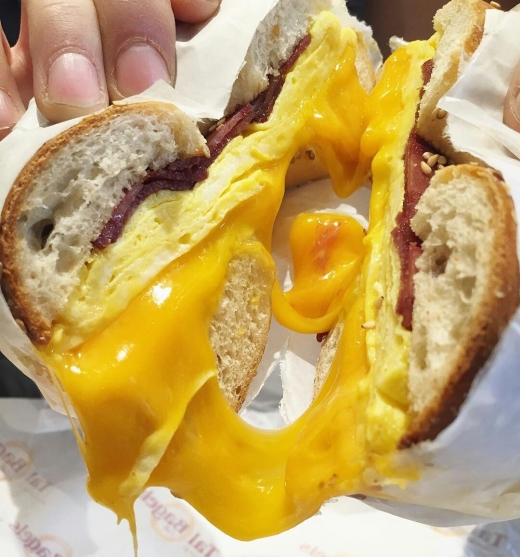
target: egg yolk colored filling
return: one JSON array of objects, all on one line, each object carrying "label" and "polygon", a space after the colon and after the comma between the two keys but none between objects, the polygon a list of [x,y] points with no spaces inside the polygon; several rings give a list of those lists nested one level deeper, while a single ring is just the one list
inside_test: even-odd
[{"label": "egg yolk colored filling", "polygon": [[287,301],[301,315],[310,318],[323,317],[333,306],[338,307],[342,302],[345,291],[359,271],[362,260],[364,232],[358,222],[351,218],[330,214],[300,214],[293,224],[289,240],[294,264],[294,285],[285,295]]},{"label": "egg yolk colored filling", "polygon": [[[391,58],[379,84],[369,98],[358,82],[355,65],[357,39],[354,31],[342,29],[332,15],[323,13],[311,29],[311,44],[287,77],[286,83],[268,123],[252,125],[228,146],[211,168],[209,180],[233,156],[246,167],[235,173],[227,192],[247,192],[203,238],[154,277],[117,316],[98,323],[96,331],[74,349],[60,349],[60,338],[43,353],[71,403],[81,428],[79,444],[89,472],[88,487],[92,497],[135,527],[133,503],[147,486],[164,486],[191,504],[222,531],[242,540],[277,534],[313,515],[326,500],[339,495],[374,492],[381,480],[397,483],[413,476],[409,470],[395,469],[392,460],[397,441],[406,426],[406,392],[393,398],[372,384],[371,363],[375,344],[363,325],[376,317],[373,310],[381,255],[377,250],[394,168],[401,161],[407,136],[399,131],[400,121],[414,116],[420,88],[409,76],[414,65],[432,52],[412,45]],[[261,431],[246,424],[228,405],[219,388],[216,363],[207,332],[221,297],[230,260],[239,253],[254,254],[274,266],[270,253],[271,231],[284,194],[284,178],[292,157],[301,146],[312,144],[327,165],[338,197],[346,197],[361,185],[371,159],[375,161],[374,193],[368,237],[353,219],[328,214],[304,215],[296,219],[290,239],[294,261],[294,287],[285,294],[277,284],[273,292],[273,311],[278,320],[293,330],[306,333],[330,331],[339,317],[342,325],[341,338],[328,376],[316,399],[300,419],[280,431]],[[305,78],[322,65],[326,59],[333,69],[324,80],[309,82]],[[392,393],[392,380],[400,389],[402,377],[385,378],[381,373],[376,379]],[[390,422],[385,429],[377,429],[370,421],[382,417]],[[73,334],[70,324],[64,323],[59,332]]]}]

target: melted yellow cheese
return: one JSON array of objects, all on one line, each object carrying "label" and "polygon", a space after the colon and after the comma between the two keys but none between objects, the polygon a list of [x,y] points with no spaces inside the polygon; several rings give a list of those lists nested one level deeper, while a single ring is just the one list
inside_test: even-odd
[{"label": "melted yellow cheese", "polygon": [[337,307],[341,302],[345,287],[352,283],[352,277],[357,276],[362,261],[364,232],[362,227],[355,219],[344,216],[325,214],[301,214],[294,222],[289,239],[294,265],[294,286],[285,295],[292,307],[301,315],[311,318],[323,317],[333,305]]},{"label": "melted yellow cheese", "polygon": [[[374,390],[370,369],[376,347],[373,337],[367,347],[364,324],[375,315],[373,308],[377,294],[379,228],[394,168],[402,154],[398,118],[409,99],[418,97],[417,83],[407,76],[417,57],[413,46],[392,60],[382,83],[368,101],[355,73],[356,35],[343,29],[332,15],[323,13],[312,28],[312,43],[291,72],[268,123],[250,126],[241,138],[234,139],[212,167],[209,178],[219,199],[216,205],[197,198],[197,190],[188,194],[189,202],[170,192],[159,193],[138,211],[115,246],[93,257],[48,349],[43,354],[72,403],[83,433],[80,445],[89,473],[88,487],[93,498],[133,523],[133,503],[146,486],[163,486],[189,502],[220,529],[242,540],[283,532],[315,513],[326,499],[343,494],[368,493],[387,475],[386,481],[400,482],[411,473],[391,468],[396,438],[404,431],[403,410],[391,400],[376,399],[388,428],[380,432],[371,421],[380,418],[374,410]],[[373,223],[366,239],[360,226],[346,218],[329,215],[304,216],[295,223],[293,244],[295,288],[285,295],[277,284],[273,294],[273,312],[294,330],[317,333],[329,330],[341,312],[343,333],[325,385],[307,412],[295,423],[278,432],[258,431],[241,420],[228,406],[218,386],[216,366],[207,331],[220,299],[230,259],[245,250],[268,259],[272,226],[284,194],[284,177],[292,155],[303,145],[313,145],[327,163],[338,195],[347,196],[360,185],[370,159],[374,157],[375,192],[371,210]],[[158,257],[164,265],[150,279],[148,266]],[[393,129],[400,140],[386,150],[386,140]],[[124,262],[123,250],[139,249],[133,260]],[[177,216],[186,232],[176,236],[174,229]],[[192,208],[185,219],[174,204]],[[74,348],[67,348],[67,338],[83,341]],[[130,280],[122,272],[128,262]],[[204,207],[194,214],[198,200]],[[385,114],[392,114],[392,123],[387,123]],[[314,281],[314,301],[309,293]]]},{"label": "melted yellow cheese", "polygon": [[[272,166],[284,176],[292,158],[303,146],[312,147],[329,167],[335,188],[339,195],[346,197],[362,183],[368,162],[359,165],[361,136],[364,130],[364,108],[367,96],[358,81],[354,63],[357,40],[353,30],[342,29],[332,14],[324,13],[312,28],[312,41],[288,76],[267,123],[249,126],[247,132],[234,139],[211,166],[208,179],[191,192],[160,192],[144,202],[127,225],[121,238],[103,251],[94,251],[81,277],[82,283],[72,295],[55,328],[55,345],[63,349],[79,344],[115,318],[142,289],[170,263],[199,245],[226,217],[234,207],[256,196],[271,179],[268,171]],[[265,214],[266,221],[258,232],[267,246],[270,241],[270,233],[275,214]],[[275,194],[281,204],[283,188],[279,187]]]},{"label": "melted yellow cheese", "polygon": [[394,53],[385,64],[384,71],[370,98],[367,108],[367,127],[362,140],[362,150],[365,157],[372,159],[373,186],[370,207],[370,226],[366,241],[368,254],[366,312],[367,321],[377,321],[377,328],[367,331],[367,347],[372,376],[367,437],[372,449],[379,454],[393,449],[408,425],[408,390],[407,386],[408,358],[411,333],[401,326],[401,319],[395,312],[399,291],[401,275],[400,261],[391,234],[396,225],[396,217],[403,205],[404,187],[404,171],[403,158],[407,142],[415,121],[417,106],[423,84],[422,64],[434,57],[435,49],[427,42],[416,42]]}]

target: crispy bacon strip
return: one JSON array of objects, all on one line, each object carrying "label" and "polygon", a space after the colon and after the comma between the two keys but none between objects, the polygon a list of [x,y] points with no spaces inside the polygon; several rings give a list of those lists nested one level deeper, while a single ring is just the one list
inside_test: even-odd
[{"label": "crispy bacon strip", "polygon": [[263,123],[267,122],[282,88],[287,74],[310,43],[311,38],[308,34],[296,46],[291,55],[281,66],[276,76],[269,76],[269,84],[266,90],[261,93],[250,103],[238,108],[232,116],[228,118],[211,133],[206,138],[210,154],[208,158],[201,156],[178,160],[159,170],[149,170],[142,180],[132,185],[126,192],[123,198],[114,210],[110,219],[105,225],[100,234],[93,242],[94,248],[103,249],[115,242],[119,237],[125,225],[141,203],[149,196],[161,190],[178,191],[191,191],[197,183],[206,179],[208,175],[208,168],[231,140],[240,135],[247,126],[252,123]]}]

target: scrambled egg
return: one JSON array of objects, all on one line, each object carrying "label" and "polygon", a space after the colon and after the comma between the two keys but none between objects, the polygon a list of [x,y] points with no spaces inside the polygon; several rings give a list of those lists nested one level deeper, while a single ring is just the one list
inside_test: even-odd
[{"label": "scrambled egg", "polygon": [[338,191],[346,195],[345,187],[352,182],[352,175],[357,169],[360,137],[363,130],[363,104],[365,95],[357,79],[352,59],[355,55],[356,38],[352,30],[342,30],[329,13],[314,25],[312,41],[288,77],[267,123],[252,125],[243,136],[235,138],[212,165],[208,179],[189,192],[161,192],[147,199],[139,208],[125,228],[121,238],[103,251],[94,252],[84,271],[81,285],[73,295],[62,315],[55,337],[58,344],[65,339],[66,344],[79,343],[114,319],[169,263],[190,252],[224,221],[230,212],[269,186],[273,191],[273,210],[267,215],[261,232],[267,239],[283,195],[283,179],[293,156],[303,146],[315,144],[319,153],[332,170]]},{"label": "scrambled egg", "polygon": [[[402,200],[402,193],[394,184],[402,178],[402,153],[412,125],[421,84],[414,65],[432,55],[432,48],[419,42],[393,58],[370,99],[358,82],[355,67],[357,39],[354,31],[343,29],[333,15],[323,12],[311,29],[312,42],[289,74],[268,123],[251,125],[242,136],[233,140],[211,167],[208,179],[190,192],[161,192],[149,198],[132,217],[119,240],[104,251],[94,253],[44,355],[72,404],[83,433],[77,438],[89,471],[88,489],[94,498],[134,525],[133,503],[148,485],[165,486],[188,501],[218,527],[241,540],[265,536],[288,529],[315,513],[326,499],[342,494],[369,492],[384,473],[390,475],[386,481],[401,481],[408,473],[392,471],[389,463],[397,440],[406,428],[406,347],[409,339],[394,321],[392,309],[397,292],[394,278],[399,260],[386,239]],[[298,421],[280,432],[257,431],[244,423],[227,405],[218,387],[215,358],[208,337],[208,327],[219,302],[229,260],[244,249],[268,259],[272,226],[283,197],[285,173],[295,152],[303,145],[311,145],[327,165],[337,194],[345,198],[360,185],[373,158],[374,185],[370,228],[366,239],[360,226],[344,217],[304,217],[294,224],[295,288],[284,296],[276,286],[273,297],[274,313],[298,331],[318,333],[328,330],[341,313],[343,332],[330,373],[316,401]],[[387,369],[379,365],[382,342],[389,352],[380,360],[394,363]],[[366,330],[366,321],[378,321],[377,330]],[[376,301],[385,293],[382,308]]]}]

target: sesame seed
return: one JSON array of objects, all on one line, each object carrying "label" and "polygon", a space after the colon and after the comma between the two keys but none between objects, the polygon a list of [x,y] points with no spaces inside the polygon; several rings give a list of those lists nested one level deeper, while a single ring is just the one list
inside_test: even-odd
[{"label": "sesame seed", "polygon": [[422,170],[424,174],[428,175],[432,173],[432,168],[424,161],[422,162],[421,163],[421,170]]},{"label": "sesame seed", "polygon": [[446,165],[447,161],[447,159],[446,157],[441,155],[438,160],[439,165]]},{"label": "sesame seed", "polygon": [[376,322],[374,321],[368,321],[362,325],[362,328],[366,330],[370,329],[374,329],[376,326]]},{"label": "sesame seed", "polygon": [[443,119],[447,116],[447,112],[445,110],[441,109],[436,109],[435,114],[436,118],[439,119]]},{"label": "sesame seed", "polygon": [[437,169],[437,170],[441,170],[445,168],[445,165],[441,164],[438,164]]},{"label": "sesame seed", "polygon": [[381,308],[383,304],[384,298],[384,297],[380,296],[375,302],[375,306],[376,310],[382,309]]},{"label": "sesame seed", "polygon": [[495,8],[500,10],[501,8],[502,10],[502,6],[499,3],[495,1],[491,1],[490,3],[490,7],[491,6]]},{"label": "sesame seed", "polygon": [[58,328],[58,329],[55,330],[53,336],[53,342],[57,344],[59,344],[61,343],[63,339],[64,333],[63,329]]},{"label": "sesame seed", "polygon": [[423,155],[423,159],[426,161],[428,161],[433,155],[433,153],[429,152],[425,152]]},{"label": "sesame seed", "polygon": [[427,161],[428,166],[429,166],[432,168],[436,165],[439,159],[439,155],[435,154],[436,155],[432,155]]}]

